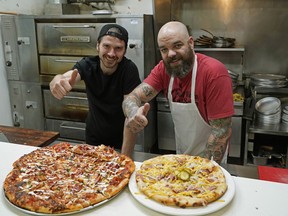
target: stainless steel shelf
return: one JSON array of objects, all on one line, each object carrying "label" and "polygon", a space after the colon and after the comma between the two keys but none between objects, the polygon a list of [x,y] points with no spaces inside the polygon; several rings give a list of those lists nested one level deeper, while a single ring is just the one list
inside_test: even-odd
[{"label": "stainless steel shelf", "polygon": [[[282,123],[278,124],[268,125],[259,124],[256,122],[252,122],[248,128],[248,133],[261,134],[271,135],[280,136],[287,136],[288,138],[288,124]],[[248,146],[248,138],[246,137],[244,162],[244,165],[247,165],[248,161],[247,156]],[[286,163],[285,167],[288,168],[288,145],[287,143],[283,143],[286,144]]]},{"label": "stainless steel shelf", "polygon": [[195,47],[194,50],[197,51],[207,51],[211,52],[209,51],[213,52],[215,51],[228,52],[244,52],[245,50],[245,48],[243,47],[227,48],[207,48]]},{"label": "stainless steel shelf", "polygon": [[249,132],[254,133],[266,134],[273,135],[284,136],[288,136],[288,124],[282,123],[278,124],[268,125],[258,124],[257,122],[253,122],[250,126],[249,128]]},{"label": "stainless steel shelf", "polygon": [[284,96],[288,95],[288,89],[287,87],[283,88],[270,88],[266,87],[256,86],[255,88],[254,86],[253,92],[255,92],[255,94],[261,94],[278,95],[286,95]]}]

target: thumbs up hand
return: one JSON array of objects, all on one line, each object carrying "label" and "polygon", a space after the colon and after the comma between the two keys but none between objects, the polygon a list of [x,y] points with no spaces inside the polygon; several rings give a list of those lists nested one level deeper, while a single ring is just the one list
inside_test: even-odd
[{"label": "thumbs up hand", "polygon": [[[70,92],[72,88],[78,80],[77,81],[78,74],[78,70],[76,69],[72,70],[71,70],[63,74],[56,75],[50,83],[50,90],[54,97],[55,97],[60,100],[61,99]],[[80,75],[79,76],[80,78]]]},{"label": "thumbs up hand", "polygon": [[148,123],[147,115],[150,109],[150,105],[149,103],[145,103],[143,106],[139,107],[139,108],[135,114],[132,118],[128,118],[127,125],[127,126],[133,133],[137,133],[144,129],[145,125],[146,127]]},{"label": "thumbs up hand", "polygon": [[71,86],[72,88],[76,82],[76,79],[78,74],[78,70],[76,69],[74,69],[71,75],[71,78],[69,79],[69,83]]}]

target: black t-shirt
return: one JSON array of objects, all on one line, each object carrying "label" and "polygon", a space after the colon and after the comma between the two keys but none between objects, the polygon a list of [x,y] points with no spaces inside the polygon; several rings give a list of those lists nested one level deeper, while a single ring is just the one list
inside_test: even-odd
[{"label": "black t-shirt", "polygon": [[86,122],[86,143],[93,145],[105,144],[120,149],[122,144],[123,136],[123,130],[125,118],[122,108],[122,103],[124,96],[130,93],[134,88],[140,84],[140,80],[137,66],[130,60],[125,57],[123,59],[119,64],[117,70],[111,75],[104,75],[100,67],[100,60],[98,56],[94,57],[86,57],[76,63],[73,69],[77,68],[82,80],[85,82],[87,95],[89,106],[89,110]]}]

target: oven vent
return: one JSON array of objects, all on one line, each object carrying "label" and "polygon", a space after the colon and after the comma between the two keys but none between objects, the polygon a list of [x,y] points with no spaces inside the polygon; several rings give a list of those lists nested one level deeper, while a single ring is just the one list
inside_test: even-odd
[{"label": "oven vent", "polygon": [[67,3],[70,4],[84,4],[89,6],[94,10],[92,14],[96,15],[99,14],[110,14],[114,13],[114,12],[111,5],[113,5],[115,2],[115,0],[67,0]]}]

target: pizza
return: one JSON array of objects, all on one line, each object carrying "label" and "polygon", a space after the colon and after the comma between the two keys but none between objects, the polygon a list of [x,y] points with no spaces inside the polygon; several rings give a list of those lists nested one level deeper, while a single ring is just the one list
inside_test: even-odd
[{"label": "pizza", "polygon": [[197,156],[193,156],[181,154],[175,155],[169,154],[167,155],[163,155],[144,161],[141,166],[136,172],[135,178],[138,189],[149,198],[168,206],[177,206],[183,208],[190,207],[205,206],[221,197],[226,191],[228,187],[226,183],[225,176],[220,166],[216,163],[208,159]]},{"label": "pizza", "polygon": [[119,193],[128,183],[131,175],[135,168],[134,162],[128,157],[117,152],[112,148],[104,145],[94,146],[83,144],[72,145],[66,142],[62,142],[55,145],[36,149],[30,153],[23,156],[13,163],[13,169],[6,177],[4,183],[4,191],[7,198],[11,203],[19,207],[33,212],[51,214],[73,212],[92,206],[109,199]]}]

